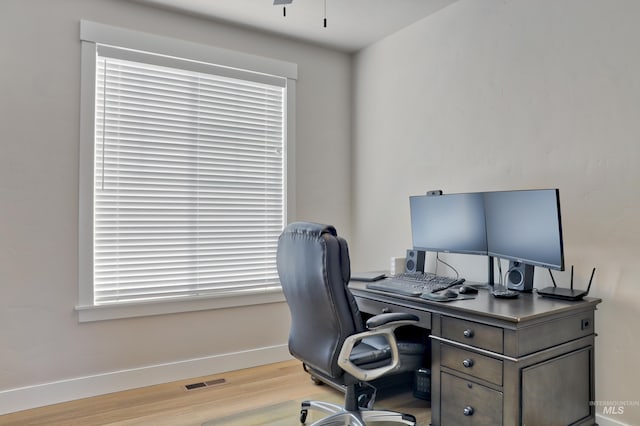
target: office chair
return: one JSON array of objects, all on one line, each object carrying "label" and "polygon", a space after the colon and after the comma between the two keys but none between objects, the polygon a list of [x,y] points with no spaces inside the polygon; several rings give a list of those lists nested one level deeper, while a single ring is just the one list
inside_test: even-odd
[{"label": "office chair", "polygon": [[289,338],[289,350],[292,355],[303,362],[305,369],[322,380],[344,385],[346,390],[344,407],[321,401],[304,401],[301,406],[300,421],[305,423],[309,408],[331,414],[312,425],[349,424],[361,426],[382,421],[410,425],[416,425],[415,416],[395,412],[372,410],[374,396],[367,392],[367,387],[365,383],[386,375],[414,370],[420,367],[424,354],[424,345],[419,343],[397,343],[394,331],[399,326],[417,323],[418,317],[405,313],[388,313],[373,316],[364,324],[354,298],[347,287],[350,277],[350,261],[346,241],[338,236],[333,226],[302,222],[295,222],[286,227],[278,240],[277,267],[280,280],[291,314],[291,326]]}]

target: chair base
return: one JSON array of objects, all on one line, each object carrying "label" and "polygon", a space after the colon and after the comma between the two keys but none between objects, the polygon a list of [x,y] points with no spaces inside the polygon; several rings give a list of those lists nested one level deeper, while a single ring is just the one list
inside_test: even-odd
[{"label": "chair base", "polygon": [[365,426],[372,423],[379,422],[390,422],[412,426],[416,426],[416,419],[412,415],[389,411],[360,409],[351,411],[346,409],[339,405],[321,401],[303,401],[301,405],[300,420],[302,424],[305,424],[307,415],[309,409],[314,409],[329,414],[329,416],[314,422],[311,426],[329,426],[333,425],[356,426]]}]

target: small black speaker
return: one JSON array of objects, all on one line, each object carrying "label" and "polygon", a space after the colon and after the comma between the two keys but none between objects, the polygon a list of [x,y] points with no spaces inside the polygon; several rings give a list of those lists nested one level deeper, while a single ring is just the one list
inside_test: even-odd
[{"label": "small black speaker", "polygon": [[412,250],[410,249],[406,251],[405,266],[405,272],[410,273],[420,273],[424,272],[425,260],[425,256],[426,252],[421,250]]},{"label": "small black speaker", "polygon": [[531,292],[533,288],[534,266],[515,261],[510,261],[509,266],[509,270],[507,276],[507,283],[508,289],[526,292]]}]

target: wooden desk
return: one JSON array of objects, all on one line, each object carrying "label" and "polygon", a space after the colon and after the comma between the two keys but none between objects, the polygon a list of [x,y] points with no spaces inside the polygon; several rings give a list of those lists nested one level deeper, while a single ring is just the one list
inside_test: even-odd
[{"label": "wooden desk", "polygon": [[482,425],[493,426],[532,425],[595,425],[595,407],[590,404],[595,398],[594,351],[594,314],[600,299],[586,298],[582,301],[573,302],[544,298],[533,293],[523,293],[516,299],[496,299],[486,290],[481,290],[474,300],[459,300],[443,303],[367,289],[364,282],[351,282],[349,286],[362,312],[373,314],[385,312],[411,312],[419,317],[419,327],[430,330],[431,346],[431,369],[432,425]]}]

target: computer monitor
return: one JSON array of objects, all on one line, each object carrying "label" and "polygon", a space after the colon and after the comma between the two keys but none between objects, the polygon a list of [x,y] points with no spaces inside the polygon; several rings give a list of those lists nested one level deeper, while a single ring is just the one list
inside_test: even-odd
[{"label": "computer monitor", "polygon": [[532,265],[564,271],[563,243],[560,210],[559,193],[558,189],[544,189],[542,190],[531,190],[488,192],[484,193],[484,205],[486,221],[487,245],[488,255]]},{"label": "computer monitor", "polygon": [[413,244],[414,249],[437,252],[457,253],[483,255],[487,255],[487,242],[485,228],[485,219],[482,193],[464,193],[428,196],[410,196],[411,225]]}]

